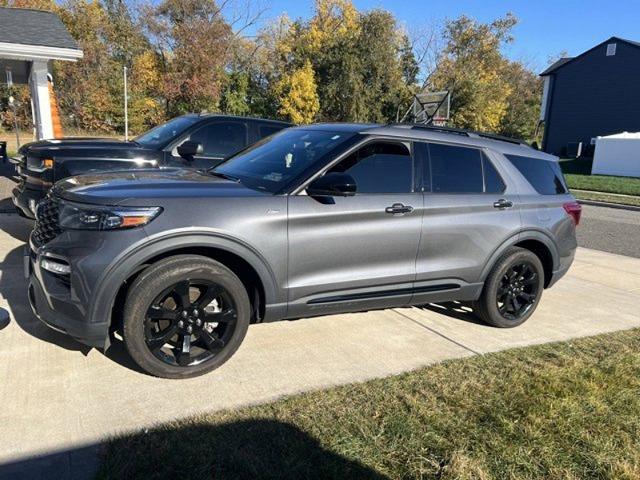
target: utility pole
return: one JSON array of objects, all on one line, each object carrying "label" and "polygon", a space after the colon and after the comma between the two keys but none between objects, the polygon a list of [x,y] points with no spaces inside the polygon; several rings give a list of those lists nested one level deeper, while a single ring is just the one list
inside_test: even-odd
[{"label": "utility pole", "polygon": [[127,80],[127,68],[128,67],[124,66],[124,110],[125,132],[125,141],[128,141],[128,103]]}]

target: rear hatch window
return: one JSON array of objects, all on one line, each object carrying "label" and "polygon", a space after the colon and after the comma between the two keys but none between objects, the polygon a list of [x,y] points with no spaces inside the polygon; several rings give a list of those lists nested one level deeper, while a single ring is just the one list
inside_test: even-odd
[{"label": "rear hatch window", "polygon": [[537,158],[513,155],[505,155],[509,160],[519,171],[539,194],[546,195],[566,194],[568,190],[562,172],[558,163],[554,161],[545,160]]}]

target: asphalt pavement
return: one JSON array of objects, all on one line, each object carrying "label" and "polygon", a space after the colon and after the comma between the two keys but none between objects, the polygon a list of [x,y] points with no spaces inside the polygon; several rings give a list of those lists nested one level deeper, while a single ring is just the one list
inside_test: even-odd
[{"label": "asphalt pavement", "polygon": [[577,230],[578,244],[583,247],[613,253],[640,258],[640,212],[628,210],[595,206],[583,205],[583,210],[581,222]]}]

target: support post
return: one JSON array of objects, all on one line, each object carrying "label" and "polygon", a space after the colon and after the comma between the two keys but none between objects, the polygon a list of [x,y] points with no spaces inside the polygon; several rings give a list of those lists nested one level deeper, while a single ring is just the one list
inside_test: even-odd
[{"label": "support post", "polygon": [[125,133],[125,141],[129,141],[128,134],[128,99],[127,76],[127,68],[125,65],[124,70],[124,111]]},{"label": "support post", "polygon": [[32,63],[29,83],[34,110],[34,122],[36,129],[37,140],[50,139],[54,137],[49,93],[48,78],[47,80],[48,68],[47,61],[43,60],[34,60]]}]

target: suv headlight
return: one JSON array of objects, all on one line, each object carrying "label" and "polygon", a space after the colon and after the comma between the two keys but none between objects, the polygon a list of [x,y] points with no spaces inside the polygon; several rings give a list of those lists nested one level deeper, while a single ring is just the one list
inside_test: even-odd
[{"label": "suv headlight", "polygon": [[87,205],[61,201],[59,205],[59,224],[62,229],[91,230],[111,230],[131,228],[145,225],[158,216],[163,209],[159,207],[125,207],[109,206]]}]

